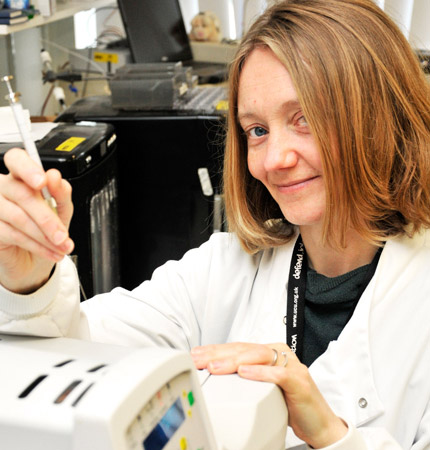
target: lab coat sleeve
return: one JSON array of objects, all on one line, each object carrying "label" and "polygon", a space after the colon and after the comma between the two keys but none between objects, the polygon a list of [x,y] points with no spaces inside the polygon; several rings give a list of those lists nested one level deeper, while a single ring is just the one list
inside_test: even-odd
[{"label": "lab coat sleeve", "polygon": [[29,295],[19,295],[0,288],[0,333],[54,337],[60,336],[84,339],[107,343],[127,345],[153,345],[189,348],[199,331],[192,305],[189,300],[189,286],[185,286],[186,266],[202,267],[197,261],[192,262],[192,257],[186,257],[181,263],[171,261],[156,270],[151,281],[144,282],[131,292],[118,287],[108,293],[98,295],[80,304],[77,273],[73,263],[67,257],[57,266],[55,272],[48,282],[37,291]]},{"label": "lab coat sleeve", "polygon": [[[75,267],[71,260],[67,257],[57,265],[53,274],[46,284],[34,293],[27,295],[21,295],[13,293],[0,286],[0,333],[43,336],[48,337],[70,336],[79,334],[79,289]],[[88,333],[82,332],[84,336]]]},{"label": "lab coat sleeve", "polygon": [[[90,338],[97,341],[136,346],[146,345],[167,346],[187,350],[202,343],[202,332],[209,314],[211,318],[210,327],[216,330],[216,337],[225,342],[224,332],[228,327],[227,320],[220,321],[207,312],[216,306],[223,318],[234,316],[234,312],[230,311],[227,307],[237,308],[234,293],[241,288],[234,288],[224,279],[228,276],[234,278],[241,269],[237,255],[243,253],[237,240],[226,233],[217,233],[201,246],[186,253],[180,261],[169,261],[154,271],[151,280],[146,281],[131,291],[118,288],[107,294],[99,295],[88,301],[83,302],[82,309],[89,324]],[[227,296],[224,286],[225,282],[230,287],[228,297],[233,300],[226,305],[220,303]]]},{"label": "lab coat sleeve", "polygon": [[98,295],[79,304],[79,291],[76,271],[72,262],[67,257],[62,261],[47,284],[33,294],[22,296],[9,292],[4,289],[0,290],[0,332],[54,337],[63,336],[123,345],[142,346],[152,345],[173,347],[187,350],[200,343],[200,321],[205,312],[208,289],[215,284],[213,278],[219,279],[225,271],[233,272],[225,261],[235,264],[235,259],[228,256],[230,247],[236,248],[232,254],[239,253],[239,244],[230,246],[231,240],[225,233],[218,233],[224,235],[212,239],[197,249],[189,250],[180,261],[169,261],[155,271],[151,280],[145,282],[130,292],[119,287],[109,293]]},{"label": "lab coat sleeve", "polygon": [[[348,433],[344,438],[336,443],[319,450],[403,450],[399,444],[390,434],[386,429],[378,427],[364,427],[355,428],[352,424],[348,423]],[[428,408],[419,426],[416,438],[409,450],[424,450],[430,448],[430,410]],[[306,446],[302,449],[311,450],[311,447]]]},{"label": "lab coat sleeve", "polygon": [[[402,450],[402,448],[389,434],[386,430],[381,428],[365,427],[356,428],[350,423],[348,423],[348,433],[339,441],[331,445],[318,449],[321,450]],[[312,450],[312,448],[305,444],[299,446],[287,447],[293,450]],[[415,450],[429,448],[426,446],[416,446],[414,445],[411,450]]]},{"label": "lab coat sleeve", "polygon": [[352,424],[348,424],[349,428],[347,435],[340,441],[326,448],[325,450],[345,450],[349,449],[354,450],[401,450],[401,446],[395,441],[385,429],[368,427],[355,428]]},{"label": "lab coat sleeve", "polygon": [[[348,431],[346,435],[339,441],[329,446],[323,448],[319,448],[319,450],[368,450],[374,447],[368,447],[361,434],[356,428],[349,423],[347,423],[348,427]],[[309,446],[295,436],[293,430],[289,427],[286,438],[286,450],[312,450],[313,448]],[[302,444],[298,445],[298,442],[302,442]]]},{"label": "lab coat sleeve", "polygon": [[[355,427],[348,423],[348,431],[346,435],[339,441],[335,443],[320,450],[367,450],[370,448],[366,444],[361,434]],[[311,450],[313,448],[306,446],[307,449]]]}]

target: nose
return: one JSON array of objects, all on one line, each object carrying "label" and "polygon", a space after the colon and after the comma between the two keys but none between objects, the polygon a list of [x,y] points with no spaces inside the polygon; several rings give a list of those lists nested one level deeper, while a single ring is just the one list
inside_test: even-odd
[{"label": "nose", "polygon": [[269,138],[267,144],[264,165],[267,172],[285,169],[292,168],[298,163],[298,154],[294,142],[294,138],[286,133],[279,132],[271,130],[269,134]]}]

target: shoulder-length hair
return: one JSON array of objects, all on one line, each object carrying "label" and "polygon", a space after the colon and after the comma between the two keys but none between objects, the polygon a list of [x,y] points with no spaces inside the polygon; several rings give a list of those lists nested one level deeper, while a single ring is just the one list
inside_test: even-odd
[{"label": "shoulder-length hair", "polygon": [[430,102],[429,87],[416,55],[396,25],[370,0],[284,0],[267,10],[253,25],[243,39],[230,69],[229,113],[223,181],[227,221],[230,230],[237,234],[245,250],[252,253],[261,249],[285,244],[294,235],[294,226],[284,219],[280,209],[262,183],[252,177],[247,166],[247,142],[238,120],[237,101],[241,69],[252,50],[260,46],[268,47],[285,66],[291,76],[300,102],[321,154],[326,192],[326,208],[323,240],[339,248],[346,246],[346,231],[352,227],[368,241],[377,244],[391,236],[413,232],[430,225]]}]

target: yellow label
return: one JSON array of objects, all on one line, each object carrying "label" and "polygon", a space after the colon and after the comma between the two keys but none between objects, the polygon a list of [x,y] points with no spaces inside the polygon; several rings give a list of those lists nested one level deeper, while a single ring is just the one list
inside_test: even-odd
[{"label": "yellow label", "polygon": [[86,138],[80,137],[70,137],[65,141],[60,144],[55,150],[69,152],[76,148],[79,144],[86,140]]},{"label": "yellow label", "polygon": [[228,101],[226,100],[222,100],[218,102],[216,106],[216,110],[223,110],[227,111],[228,109]]},{"label": "yellow label", "polygon": [[93,57],[94,61],[99,62],[108,62],[117,64],[118,62],[118,55],[114,53],[113,53],[94,52]]}]

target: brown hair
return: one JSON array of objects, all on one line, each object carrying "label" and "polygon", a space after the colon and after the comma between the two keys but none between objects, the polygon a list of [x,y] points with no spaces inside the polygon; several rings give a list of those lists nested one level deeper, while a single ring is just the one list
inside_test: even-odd
[{"label": "brown hair", "polygon": [[267,10],[253,25],[243,39],[230,70],[229,114],[224,169],[224,190],[227,219],[230,230],[236,232],[245,250],[252,253],[261,249],[281,245],[291,239],[295,228],[286,222],[278,206],[262,183],[253,178],[248,170],[246,141],[237,117],[237,105],[239,78],[245,60],[256,46],[269,47],[286,67],[293,81],[300,102],[321,153],[327,201],[324,228],[324,239],[332,245],[345,246],[345,233],[351,226],[370,242],[377,243],[393,235],[416,232],[420,227],[430,227],[430,91],[417,57],[396,25],[370,0],[284,0]]}]

